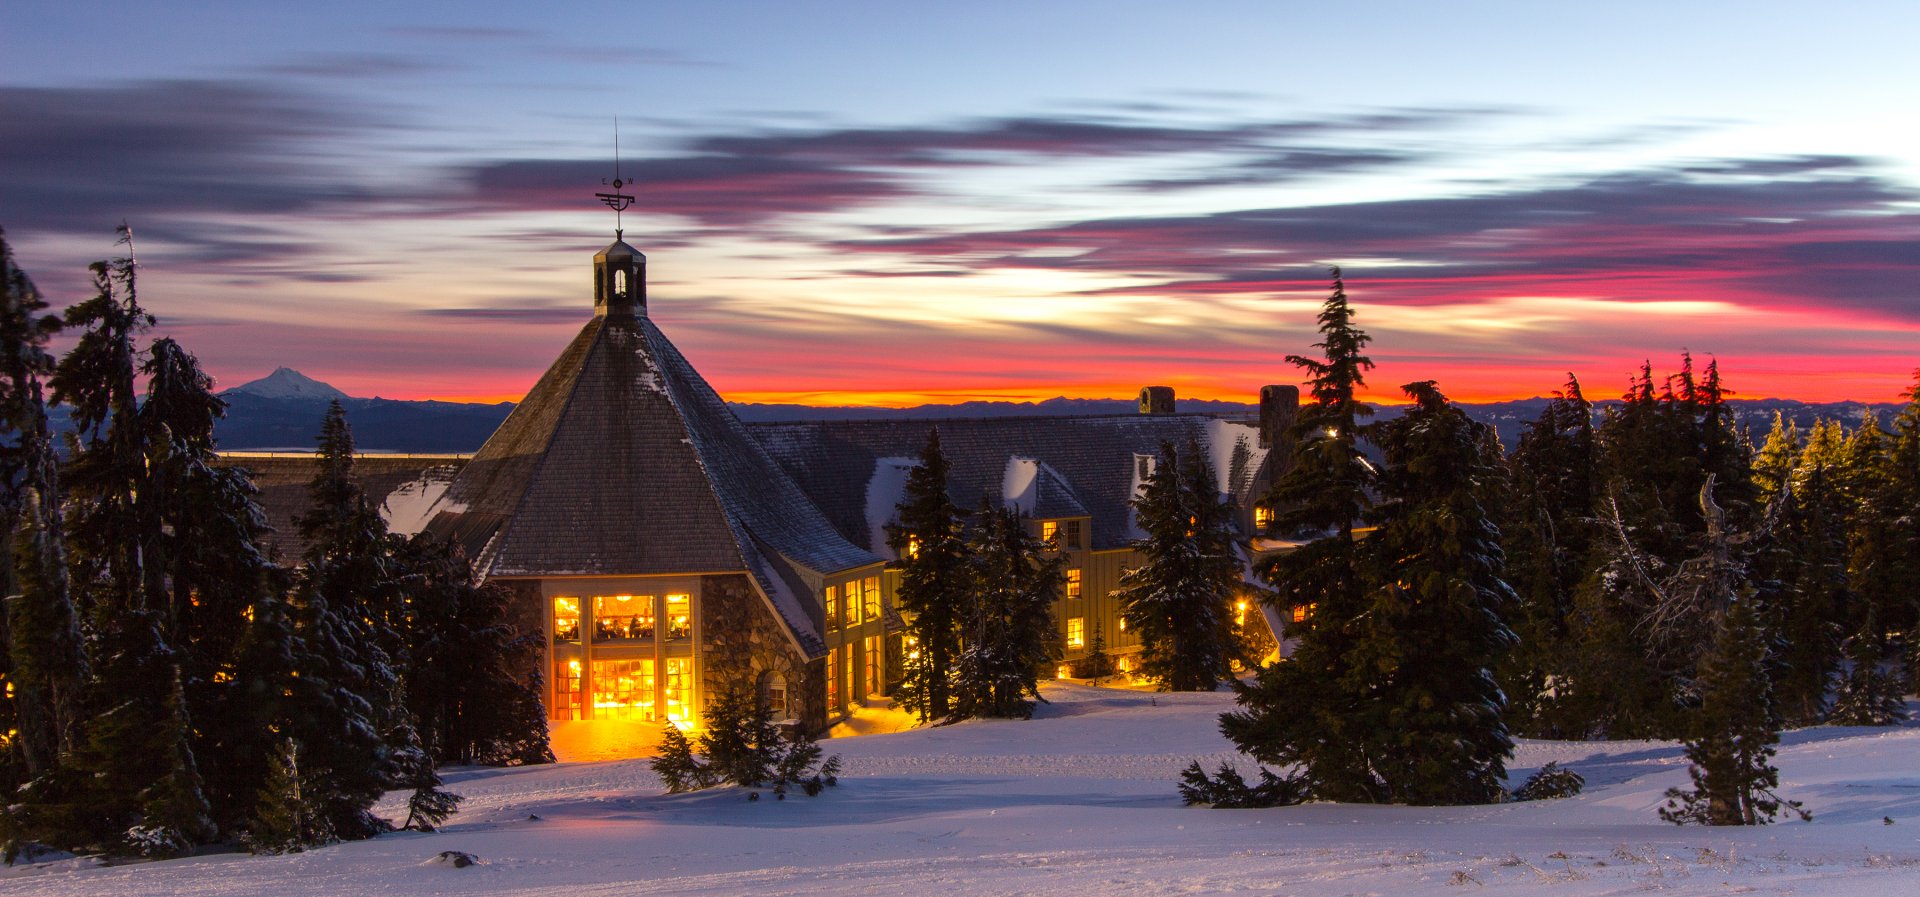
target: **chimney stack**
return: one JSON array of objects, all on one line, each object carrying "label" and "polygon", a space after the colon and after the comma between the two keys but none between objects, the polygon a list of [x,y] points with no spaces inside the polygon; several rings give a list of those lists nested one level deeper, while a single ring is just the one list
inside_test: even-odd
[{"label": "chimney stack", "polygon": [[1154,415],[1170,415],[1175,413],[1175,396],[1173,388],[1166,386],[1148,386],[1142,388],[1139,395],[1139,410],[1141,414]]},{"label": "chimney stack", "polygon": [[1261,448],[1291,450],[1290,432],[1297,418],[1299,403],[1299,387],[1287,385],[1268,385],[1261,387],[1259,395],[1259,435]]}]

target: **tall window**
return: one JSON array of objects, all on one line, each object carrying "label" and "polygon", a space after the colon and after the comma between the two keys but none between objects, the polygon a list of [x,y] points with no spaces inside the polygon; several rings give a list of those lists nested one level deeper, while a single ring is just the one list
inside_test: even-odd
[{"label": "tall window", "polygon": [[1062,547],[1070,549],[1078,549],[1082,547],[1081,537],[1082,521],[1076,519],[1064,521],[1062,525],[1061,536]]},{"label": "tall window", "polygon": [[862,622],[861,582],[857,580],[851,580],[846,585],[845,602],[846,624],[851,625],[856,625]]},{"label": "tall window", "polygon": [[1078,568],[1070,568],[1066,571],[1065,588],[1065,596],[1070,599],[1076,599],[1082,597],[1082,570]]},{"label": "tall window", "polygon": [[866,693],[870,695],[878,694],[884,691],[883,636],[870,636],[863,639],[866,668]]},{"label": "tall window", "polygon": [[1081,617],[1072,617],[1067,620],[1067,646],[1071,648],[1079,648],[1085,646],[1085,619]]},{"label": "tall window", "polygon": [[839,587],[835,585],[827,585],[825,589],[825,624],[828,629],[840,628],[841,623],[841,612]]},{"label": "tall window", "polygon": [[840,650],[841,656],[841,668],[844,674],[850,677],[845,694],[848,702],[855,700],[858,696],[853,693],[852,689],[858,686],[859,680],[855,673],[854,660],[854,646],[851,642],[842,646]]},{"label": "tall window", "polygon": [[686,594],[668,594],[665,599],[666,638],[671,639],[682,639],[691,637],[690,606],[690,596]]},{"label": "tall window", "polygon": [[581,717],[581,662],[577,659],[555,660],[553,677],[555,685],[554,711],[553,716],[557,719],[577,719]]},{"label": "tall window", "polygon": [[827,655],[827,696],[828,714],[837,713],[843,703],[841,695],[841,683],[842,677],[840,651],[829,651]]},{"label": "tall window", "polygon": [[578,642],[580,638],[580,602],[577,597],[557,596],[553,600],[553,637],[556,642]]},{"label": "tall window", "polygon": [[1041,522],[1040,540],[1044,543],[1046,548],[1050,550],[1057,550],[1060,546],[1059,542],[1060,526],[1059,521],[1047,520]]},{"label": "tall window", "polygon": [[692,678],[692,658],[670,658],[665,661],[666,678],[665,697],[666,713],[669,720],[678,723],[685,723],[691,721],[690,694]]},{"label": "tall window", "polygon": [[880,580],[878,576],[866,577],[862,588],[864,615],[865,619],[871,622],[879,620],[881,616],[881,599]]},{"label": "tall window", "polygon": [[655,633],[654,597],[649,595],[617,595],[613,596],[594,596],[592,600],[594,641],[635,640],[653,640]]},{"label": "tall window", "polygon": [[654,660],[597,660],[592,663],[594,714],[595,718],[655,721],[655,685]]},{"label": "tall window", "polygon": [[1274,520],[1274,513],[1273,509],[1264,505],[1256,505],[1254,509],[1254,524],[1256,528],[1262,531],[1271,526]]}]

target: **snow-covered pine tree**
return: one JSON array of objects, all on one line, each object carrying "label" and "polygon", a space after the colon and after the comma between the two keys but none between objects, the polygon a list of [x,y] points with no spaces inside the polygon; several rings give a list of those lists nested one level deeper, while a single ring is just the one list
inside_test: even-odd
[{"label": "snow-covered pine tree", "polygon": [[353,479],[353,440],[341,404],[331,404],[323,424],[317,472],[309,488],[309,511],[297,522],[309,545],[294,594],[296,633],[288,732],[299,744],[303,765],[303,791],[333,838],[361,839],[390,829],[390,824],[372,815],[369,808],[387,788],[400,785],[394,753],[405,745],[407,718],[398,696],[396,665],[387,647],[400,639],[389,627],[396,591],[386,527]]},{"label": "snow-covered pine tree", "polygon": [[1771,429],[1753,459],[1754,485],[1760,500],[1769,503],[1788,488],[1798,464],[1802,441],[1797,425],[1786,421],[1782,412],[1776,411]]},{"label": "snow-covered pine tree", "polygon": [[1042,557],[1040,544],[1029,530],[1029,521],[1016,509],[996,508],[984,500],[974,519],[967,550],[972,566],[972,589],[958,616],[962,645],[953,679],[955,717],[1030,718],[1038,691],[1038,670],[1060,655],[1052,607],[1064,584],[1061,559]]},{"label": "snow-covered pine tree", "polygon": [[888,543],[900,559],[901,581],[896,596],[910,635],[917,643],[919,662],[906,664],[904,672],[911,680],[902,698],[924,720],[942,720],[952,713],[950,679],[959,651],[958,616],[970,588],[970,564],[962,534],[962,517],[947,493],[949,464],[940,447],[938,429],[933,428],[916,466],[909,472],[895,522],[887,525]]},{"label": "snow-covered pine tree", "polygon": [[1759,619],[1760,613],[1750,592],[1731,597],[1731,605],[1721,614],[1711,648],[1701,662],[1697,685],[1702,703],[1693,720],[1694,733],[1686,745],[1692,789],[1669,789],[1667,805],[1660,810],[1661,819],[1678,824],[1753,825],[1768,823],[1783,810],[1806,819],[1810,818],[1798,802],[1781,799],[1773,790],[1778,787],[1778,770],[1771,764],[1778,738],[1778,723],[1773,714],[1767,675],[1767,638]]},{"label": "snow-covered pine tree", "polygon": [[1123,573],[1116,593],[1122,618],[1142,644],[1139,673],[1169,691],[1213,691],[1232,676],[1233,661],[1243,659],[1232,608],[1242,584],[1241,562],[1237,553],[1231,503],[1221,497],[1210,463],[1197,443],[1190,443],[1183,454],[1170,443],[1163,443],[1154,468],[1133,504],[1137,527],[1146,535],[1132,546],[1144,556],[1144,563]]},{"label": "snow-covered pine tree", "polygon": [[282,740],[269,754],[266,774],[251,806],[251,814],[241,830],[240,841],[250,852],[270,854],[297,851],[307,844],[319,841],[311,830],[310,815],[300,787],[297,745],[290,740]]},{"label": "snow-covered pine tree", "polygon": [[1847,611],[1853,602],[1845,578],[1845,507],[1823,465],[1815,463],[1802,471],[1789,470],[1776,492],[1764,487],[1771,474],[1755,473],[1764,493],[1771,491],[1777,536],[1755,560],[1758,580],[1780,583],[1772,607],[1766,609],[1765,627],[1776,634],[1777,646],[1769,672],[1781,717],[1790,725],[1816,725],[1826,718],[1829,694],[1838,668]]},{"label": "snow-covered pine tree", "polygon": [[0,658],[7,688],[1,697],[8,729],[18,732],[5,747],[0,783],[9,804],[32,800],[30,795],[13,796],[13,789],[31,777],[52,772],[61,753],[74,749],[83,716],[83,686],[89,674],[78,618],[69,592],[56,458],[41,385],[55,367],[46,342],[61,324],[26,274],[16,266],[4,234],[0,232],[0,509],[7,527],[9,551],[0,562],[0,579],[7,597],[4,610],[5,656]]},{"label": "snow-covered pine tree", "polygon": [[1404,415],[1373,427],[1371,439],[1382,448],[1387,464],[1380,477],[1380,501],[1368,515],[1380,527],[1364,546],[1369,568],[1368,600],[1351,657],[1357,675],[1372,684],[1349,718],[1355,736],[1365,742],[1387,802],[1432,805],[1494,802],[1504,795],[1505,762],[1513,747],[1503,720],[1505,701],[1491,671],[1515,640],[1504,620],[1516,601],[1506,581],[1498,531],[1485,507],[1485,497],[1497,488],[1497,463],[1484,440],[1485,425],[1472,421],[1427,380],[1402,387],[1415,404]]},{"label": "snow-covered pine tree", "polygon": [[498,585],[475,585],[470,566],[452,542],[417,535],[401,546],[397,563],[404,575],[409,666],[406,678],[406,702],[422,741],[431,747],[435,763],[510,765],[552,762],[546,719],[538,691],[522,680],[522,671],[538,669],[539,635],[522,634],[509,620],[511,595]]},{"label": "snow-covered pine tree", "polygon": [[[1916,370],[1914,383],[1902,395],[1907,404],[1894,416],[1890,459],[1889,498],[1897,513],[1890,515],[1888,540],[1901,562],[1894,576],[1916,603],[1920,603],[1920,370]],[[1906,664],[1908,682],[1920,682],[1920,638],[1909,640]]]},{"label": "snow-covered pine tree", "polygon": [[1264,763],[1299,767],[1307,792],[1317,799],[1373,802],[1384,798],[1370,762],[1347,719],[1354,697],[1368,684],[1356,681],[1350,657],[1363,604],[1359,551],[1353,531],[1369,501],[1376,474],[1359,448],[1359,418],[1371,413],[1355,396],[1373,362],[1361,353],[1371,338],[1356,326],[1338,269],[1333,269],[1334,287],[1319,316],[1323,360],[1290,355],[1288,360],[1308,372],[1313,401],[1302,408],[1291,433],[1293,453],[1264,503],[1277,511],[1273,532],[1311,540],[1296,550],[1279,556],[1261,572],[1276,592],[1272,598],[1284,611],[1305,610],[1305,622],[1287,628],[1298,644],[1286,661],[1261,667],[1256,683],[1236,687],[1240,710],[1222,716],[1222,731],[1242,750]]},{"label": "snow-covered pine tree", "polygon": [[439,752],[416,741],[402,750],[400,761],[404,786],[412,789],[407,802],[408,812],[401,826],[403,830],[432,832],[456,811],[464,797],[445,790],[434,757]]},{"label": "snow-covered pine tree", "polygon": [[1828,721],[1834,725],[1857,726],[1892,726],[1907,718],[1904,699],[1905,683],[1896,665],[1890,668],[1885,662],[1885,637],[1870,610],[1858,631],[1846,642],[1845,653],[1849,668],[1840,683]]},{"label": "snow-covered pine tree", "polygon": [[1096,627],[1088,643],[1085,655],[1075,666],[1074,675],[1079,678],[1088,679],[1092,685],[1100,685],[1104,679],[1115,674],[1116,670],[1114,661],[1108,650],[1104,635],[1100,628]]},{"label": "snow-covered pine tree", "polygon": [[1512,624],[1519,642],[1496,669],[1510,704],[1507,717],[1518,733],[1551,738],[1566,730],[1583,731],[1585,721],[1565,718],[1553,697],[1569,678],[1569,625],[1574,595],[1593,547],[1594,447],[1591,404],[1584,397],[1578,379],[1570,373],[1567,382],[1534,422],[1524,430],[1509,461],[1511,486],[1502,527],[1509,580],[1519,600]]}]

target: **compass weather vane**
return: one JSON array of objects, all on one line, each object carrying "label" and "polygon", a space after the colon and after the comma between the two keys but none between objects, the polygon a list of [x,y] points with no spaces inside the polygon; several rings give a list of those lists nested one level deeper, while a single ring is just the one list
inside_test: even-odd
[{"label": "compass weather vane", "polygon": [[[637,197],[620,192],[629,183],[622,179],[620,171],[620,160],[618,122],[617,116],[614,123],[615,175],[610,183],[613,192],[597,192],[594,196],[616,213],[616,240],[623,239],[622,213],[633,205]],[[602,179],[602,184],[609,184],[606,179]]]}]

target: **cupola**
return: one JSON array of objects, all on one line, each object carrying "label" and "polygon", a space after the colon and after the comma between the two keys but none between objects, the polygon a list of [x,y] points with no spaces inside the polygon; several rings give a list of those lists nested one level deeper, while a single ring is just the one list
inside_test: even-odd
[{"label": "cupola", "polygon": [[620,232],[616,230],[616,240],[594,256],[595,310],[597,315],[608,317],[644,317],[646,313],[646,259],[643,254],[620,238]]}]

